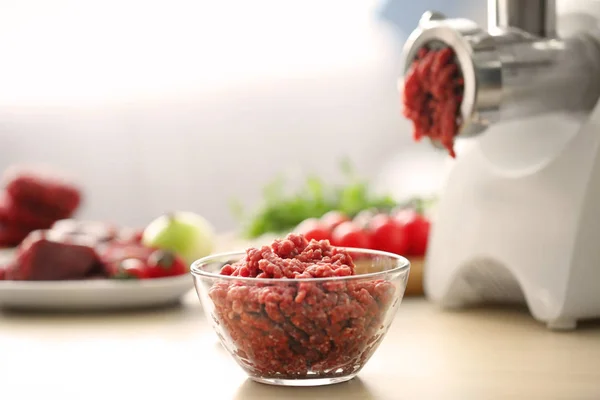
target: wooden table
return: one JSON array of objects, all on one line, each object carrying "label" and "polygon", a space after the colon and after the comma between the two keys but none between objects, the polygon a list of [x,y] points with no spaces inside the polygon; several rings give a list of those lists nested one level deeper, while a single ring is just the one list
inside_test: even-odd
[{"label": "wooden table", "polygon": [[[376,353],[356,379],[346,383],[320,388],[279,388],[251,382],[220,345],[207,322],[194,292],[190,292],[177,308],[113,314],[74,314],[68,315],[0,312],[0,400],[41,399],[79,400],[98,399],[194,399],[203,400],[304,399],[467,400],[522,399],[600,399],[600,324],[582,324],[578,330],[570,333],[550,332],[523,311],[500,309],[475,310],[458,313],[442,312],[419,297],[405,299],[387,336]],[[222,240],[218,252],[246,246],[231,240]]]},{"label": "wooden table", "polygon": [[279,388],[254,383],[246,379],[243,373],[220,345],[207,323],[195,294],[191,291],[180,307],[138,313],[66,315],[0,313],[0,399],[12,400],[52,398],[64,400],[71,399],[237,399],[436,399],[476,400],[505,399],[600,399],[600,324],[583,325],[573,333],[551,333],[522,311],[493,309],[451,313],[441,312],[421,298],[405,299],[386,338],[374,356],[356,379],[347,383],[317,388]]}]

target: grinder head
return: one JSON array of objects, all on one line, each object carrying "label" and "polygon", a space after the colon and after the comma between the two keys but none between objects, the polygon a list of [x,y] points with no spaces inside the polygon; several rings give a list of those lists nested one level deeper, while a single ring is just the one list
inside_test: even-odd
[{"label": "grinder head", "polygon": [[[450,47],[455,55],[455,62],[464,81],[463,96],[460,106],[460,114],[457,138],[474,136],[484,131],[492,121],[493,113],[499,108],[502,87],[501,66],[495,51],[495,42],[487,31],[481,29],[475,22],[465,19],[445,19],[442,14],[435,12],[426,12],[419,22],[418,28],[413,31],[407,40],[403,49],[404,75],[409,71],[421,48],[435,49]],[[403,90],[404,80],[402,77],[399,82],[399,90]]]}]

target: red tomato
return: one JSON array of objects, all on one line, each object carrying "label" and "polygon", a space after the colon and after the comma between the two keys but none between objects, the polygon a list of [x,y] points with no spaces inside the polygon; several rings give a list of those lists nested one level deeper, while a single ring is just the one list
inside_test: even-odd
[{"label": "red tomato", "polygon": [[323,223],[319,220],[315,218],[309,218],[301,223],[296,227],[295,232],[304,235],[308,241],[313,239],[318,241],[321,240],[331,240],[331,231],[325,227]]},{"label": "red tomato", "polygon": [[346,221],[337,226],[332,233],[332,242],[333,246],[359,248],[370,248],[370,239],[369,234],[351,221]]},{"label": "red tomato", "polygon": [[172,252],[164,250],[155,250],[150,256],[147,262],[148,274],[150,278],[155,278],[170,277],[184,274],[188,272],[187,264],[179,257]]},{"label": "red tomato", "polygon": [[408,252],[409,246],[409,237],[403,225],[396,221],[393,217],[383,214],[379,214],[372,219],[369,224],[369,229],[371,236],[372,245],[377,250],[385,251],[397,254],[404,255]]},{"label": "red tomato", "polygon": [[362,210],[354,217],[353,222],[363,229],[367,228],[372,218],[376,215],[377,215],[375,211],[373,210]]},{"label": "red tomato", "polygon": [[430,222],[423,216],[412,210],[403,210],[396,215],[396,221],[403,225],[409,237],[409,255],[424,256],[427,250],[430,228]]},{"label": "red tomato", "polygon": [[320,220],[324,227],[330,231],[333,231],[336,227],[342,223],[350,220],[348,216],[343,213],[339,211],[330,211],[323,215]]},{"label": "red tomato", "polygon": [[406,209],[401,209],[395,212],[394,214],[394,218],[399,222],[403,224],[403,225],[412,220],[418,217],[419,215],[415,210],[408,208],[404,208]]},{"label": "red tomato", "polygon": [[133,258],[127,258],[122,260],[118,261],[112,263],[112,272],[111,277],[117,279],[145,279],[149,277],[145,262],[139,259]]}]

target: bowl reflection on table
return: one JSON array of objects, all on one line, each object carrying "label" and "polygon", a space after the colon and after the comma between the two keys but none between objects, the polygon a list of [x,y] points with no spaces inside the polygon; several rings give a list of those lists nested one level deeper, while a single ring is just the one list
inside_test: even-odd
[{"label": "bowl reflection on table", "polygon": [[391,324],[405,291],[410,269],[408,259],[394,254],[365,249],[349,249],[357,265],[355,276],[300,279],[264,279],[219,275],[219,271],[224,264],[244,258],[247,253],[241,252],[213,255],[197,261],[192,265],[195,287],[207,317],[223,345],[252,380],[263,383],[288,386],[315,386],[343,382],[351,379],[361,370],[380,344]]}]

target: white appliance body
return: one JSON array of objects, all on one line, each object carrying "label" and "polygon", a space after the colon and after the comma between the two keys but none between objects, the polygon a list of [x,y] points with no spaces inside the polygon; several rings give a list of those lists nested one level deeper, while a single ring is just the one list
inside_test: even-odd
[{"label": "white appliance body", "polygon": [[[550,329],[575,329],[578,320],[600,318],[600,108],[597,104],[591,113],[555,112],[492,124],[485,133],[471,140],[475,142],[453,162],[435,216],[426,262],[424,281],[427,298],[445,308],[459,308],[486,303],[525,303],[535,319],[544,322]],[[557,5],[557,27],[560,36],[585,29],[599,38],[600,1],[558,0]]]}]

